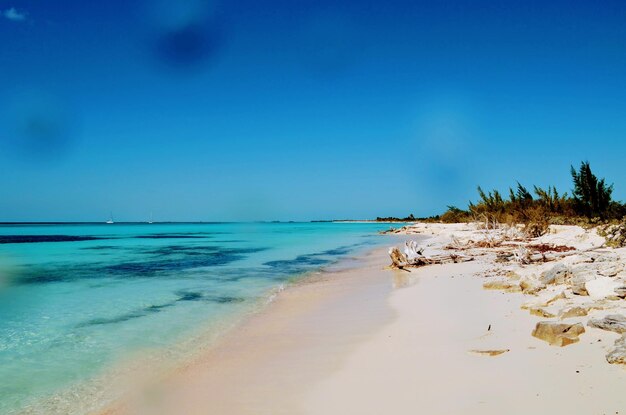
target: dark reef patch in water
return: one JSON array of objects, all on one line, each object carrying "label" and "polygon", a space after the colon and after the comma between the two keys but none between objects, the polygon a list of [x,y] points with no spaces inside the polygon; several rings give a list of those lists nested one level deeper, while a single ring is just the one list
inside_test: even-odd
[{"label": "dark reef patch in water", "polygon": [[221,304],[230,303],[237,303],[245,301],[245,298],[241,297],[223,296],[214,296],[210,297],[207,297],[208,300],[212,302],[216,302]]},{"label": "dark reef patch in water", "polygon": [[178,302],[198,301],[213,302],[221,304],[233,303],[237,303],[245,301],[244,297],[224,296],[206,296],[199,292],[193,291],[180,291],[176,293],[180,298],[170,302],[148,306],[141,309],[122,314],[118,316],[107,318],[97,318],[86,321],[77,325],[78,328],[98,325],[115,324],[124,322],[153,314],[158,313],[166,309],[175,306]]},{"label": "dark reef patch in water", "polygon": [[82,250],[108,250],[121,249],[123,248],[119,246],[109,245],[98,245],[100,246],[86,247],[79,248]]},{"label": "dark reef patch in water", "polygon": [[[290,260],[278,260],[265,262],[260,267],[230,268],[224,269],[211,277],[224,282],[230,283],[252,278],[258,279],[273,280],[277,282],[283,282],[288,280],[295,275],[312,270],[331,263],[335,260],[329,253],[335,252],[335,250],[330,250],[322,253],[302,255]],[[342,249],[341,253],[335,255],[342,255],[352,250],[345,251]]]},{"label": "dark reef patch in water", "polygon": [[212,254],[216,252],[221,250],[222,248],[218,246],[214,246],[176,245],[167,245],[169,246],[158,247],[146,249],[142,252],[151,255],[156,255],[160,256],[167,255],[175,255],[179,254],[186,255],[199,255]]},{"label": "dark reef patch in water", "polygon": [[147,277],[153,276],[162,272],[171,271],[183,271],[188,269],[226,265],[233,262],[245,258],[246,254],[262,251],[265,248],[250,248],[248,249],[212,249],[208,252],[199,252],[195,250],[190,253],[184,251],[173,251],[164,258],[155,259],[140,261],[126,262],[104,267],[103,271],[112,274],[120,274],[124,276]]},{"label": "dark reef patch in water", "polygon": [[[284,280],[295,274],[309,271],[320,266],[329,264],[337,259],[334,258],[345,255],[355,250],[358,246],[369,245],[365,242],[346,246],[341,246],[337,248],[325,250],[320,252],[297,256],[296,258],[288,260],[267,261],[263,265],[271,268],[258,270],[258,274],[267,274],[269,278],[273,278],[279,280]],[[237,276],[232,276],[233,281],[237,279]],[[246,277],[239,277],[240,279]]]},{"label": "dark reef patch in water", "polygon": [[34,243],[57,242],[66,242],[87,241],[96,240],[111,239],[106,237],[85,236],[65,235],[0,235],[0,244],[23,243]]},{"label": "dark reef patch in water", "polygon": [[176,234],[166,235],[157,234],[153,235],[140,235],[132,237],[138,239],[198,239],[209,238],[210,236],[191,235],[185,234]]},{"label": "dark reef patch in water", "polygon": [[345,255],[353,250],[353,247],[345,246],[337,248],[328,250],[327,250],[317,254],[313,254],[311,255],[334,256]]},{"label": "dark reef patch in water", "polygon": [[313,255],[301,255],[291,260],[278,260],[265,262],[264,265],[277,269],[291,269],[306,266],[324,265],[331,261],[327,259],[318,258]]},{"label": "dark reef patch in water", "polygon": [[132,238],[139,239],[200,239],[211,238],[215,235],[229,234],[227,232],[177,232],[175,233],[159,233],[139,235],[132,236]]},{"label": "dark reef patch in water", "polygon": [[180,297],[176,300],[177,302],[184,301],[198,301],[200,300],[208,302],[213,302],[222,304],[229,303],[236,303],[245,301],[245,298],[241,297],[229,296],[225,296],[203,295],[202,293],[193,291],[180,291],[176,293]]},{"label": "dark reef patch in water", "polygon": [[175,293],[180,296],[179,297],[177,301],[194,301],[202,299],[203,296],[202,293],[196,292],[182,291]]},{"label": "dark reef patch in water", "polygon": [[145,308],[145,311],[151,313],[153,313],[158,312],[166,308],[172,307],[175,304],[173,303],[167,303],[163,304],[157,305],[152,305]]},{"label": "dark reef patch in water", "polygon": [[[61,264],[42,268],[34,267],[27,269],[19,275],[17,282],[24,284],[38,284],[93,279],[114,278],[119,279],[156,277],[173,278],[178,278],[182,277],[178,272],[199,268],[221,266],[243,259],[249,254],[265,250],[267,248],[245,248],[195,247],[171,246],[148,250],[149,256],[138,255],[142,260],[120,262],[110,265],[106,263],[92,263],[77,265],[73,264],[65,266]],[[207,274],[200,274],[196,277],[203,277]]]},{"label": "dark reef patch in water", "polygon": [[[39,270],[31,270],[27,271],[22,271],[14,281],[24,284],[41,284],[57,282],[74,280],[80,278],[66,278],[65,276],[66,274],[58,270],[45,270],[47,269]],[[65,272],[68,272],[67,268]]]},{"label": "dark reef patch in water", "polygon": [[141,311],[135,311],[129,313],[123,314],[119,316],[108,318],[98,318],[92,319],[78,325],[78,327],[84,327],[98,325],[102,325],[119,323],[127,321],[141,317],[146,315],[146,313]]},{"label": "dark reef patch in water", "polygon": [[205,255],[200,258],[177,258],[141,261],[120,263],[115,265],[104,267],[103,271],[108,274],[112,274],[127,277],[149,277],[162,272],[173,271],[182,271],[187,269],[225,265],[245,257],[243,255],[224,253],[214,253]]}]

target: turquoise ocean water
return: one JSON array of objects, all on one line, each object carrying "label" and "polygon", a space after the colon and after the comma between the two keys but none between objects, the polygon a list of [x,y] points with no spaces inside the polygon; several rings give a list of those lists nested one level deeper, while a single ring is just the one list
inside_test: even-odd
[{"label": "turquoise ocean water", "polygon": [[263,302],[279,287],[311,271],[330,266],[339,260],[390,241],[376,232],[389,228],[389,224],[361,223],[205,223],[201,224],[90,224],[0,225],[0,414],[10,413],[96,375],[113,363],[138,350],[167,348],[202,327],[219,327],[219,322],[249,311]]}]

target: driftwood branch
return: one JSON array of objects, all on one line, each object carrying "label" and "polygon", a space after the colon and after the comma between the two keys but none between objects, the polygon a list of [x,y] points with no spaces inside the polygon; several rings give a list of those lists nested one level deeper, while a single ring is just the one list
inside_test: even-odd
[{"label": "driftwood branch", "polygon": [[443,254],[430,256],[428,257],[423,254],[423,248],[418,248],[416,241],[410,241],[405,244],[404,254],[396,247],[390,248],[389,253],[392,262],[391,266],[394,268],[403,269],[411,267],[418,267],[437,264],[454,263],[472,261],[473,257],[464,256],[453,254]]},{"label": "driftwood branch", "polygon": [[[497,262],[515,262],[521,265],[526,265],[556,261],[568,256],[581,254],[594,251],[603,247],[593,247],[583,250],[563,245],[535,244],[519,240],[507,241],[505,237],[500,240],[492,239],[488,241],[483,240],[462,242],[453,236],[451,243],[443,248],[457,253],[444,254],[425,256],[423,248],[418,246],[417,241],[409,241],[405,243],[403,251],[395,247],[388,250],[392,262],[391,267],[401,269],[431,265],[436,264],[455,263],[471,261],[477,256],[483,255],[487,250],[495,254]],[[458,255],[459,251],[465,252],[469,255]]]},{"label": "driftwood branch", "polygon": [[522,265],[529,265],[535,263],[550,262],[557,261],[565,257],[592,252],[602,247],[593,247],[581,250],[566,246],[560,245],[535,245],[529,244],[527,245],[503,245],[496,249],[497,261],[502,262],[514,261]]}]

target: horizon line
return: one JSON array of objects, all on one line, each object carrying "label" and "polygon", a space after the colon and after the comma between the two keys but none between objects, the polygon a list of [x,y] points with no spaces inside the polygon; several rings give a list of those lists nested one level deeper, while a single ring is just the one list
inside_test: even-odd
[{"label": "horizon line", "polygon": [[245,220],[241,221],[155,221],[151,222],[143,221],[117,221],[113,223],[108,223],[101,221],[0,221],[0,225],[38,224],[100,224],[105,225],[128,224],[224,224],[247,223],[309,223],[332,222],[376,222],[376,219],[330,219],[326,220],[261,220],[249,221]]}]

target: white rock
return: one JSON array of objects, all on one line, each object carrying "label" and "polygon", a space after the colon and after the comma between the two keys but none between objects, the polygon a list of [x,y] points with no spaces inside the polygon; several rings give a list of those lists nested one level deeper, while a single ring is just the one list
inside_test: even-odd
[{"label": "white rock", "polygon": [[623,264],[622,264],[618,262],[614,262],[612,263],[604,264],[599,268],[598,273],[603,276],[609,277],[613,277],[617,275],[624,269]]},{"label": "white rock", "polygon": [[567,279],[571,277],[571,269],[565,265],[560,263],[555,265],[551,268],[540,275],[539,280],[542,284],[563,284]]},{"label": "white rock", "polygon": [[615,341],[614,348],[607,354],[606,358],[609,363],[614,364],[626,364],[626,334],[623,334],[622,337]]},{"label": "white rock", "polygon": [[540,291],[546,288],[546,285],[541,282],[537,279],[532,276],[525,275],[519,279],[519,285],[523,292],[527,294],[535,294]]},{"label": "white rock", "polygon": [[619,314],[611,314],[613,315],[608,315],[601,319],[592,319],[588,322],[588,326],[616,332],[621,334],[626,332],[626,316]]},{"label": "white rock", "polygon": [[616,296],[614,289],[621,285],[620,281],[613,278],[607,277],[600,277],[596,279],[586,282],[585,285],[586,290],[592,299],[602,299],[607,297]]},{"label": "white rock", "polygon": [[592,263],[579,263],[572,267],[572,273],[575,275],[596,276],[598,272],[597,271],[597,265],[596,265]]},{"label": "white rock", "polygon": [[606,253],[598,255],[595,259],[596,264],[597,263],[614,263],[618,261],[619,261],[619,255],[613,252],[609,253]]}]

